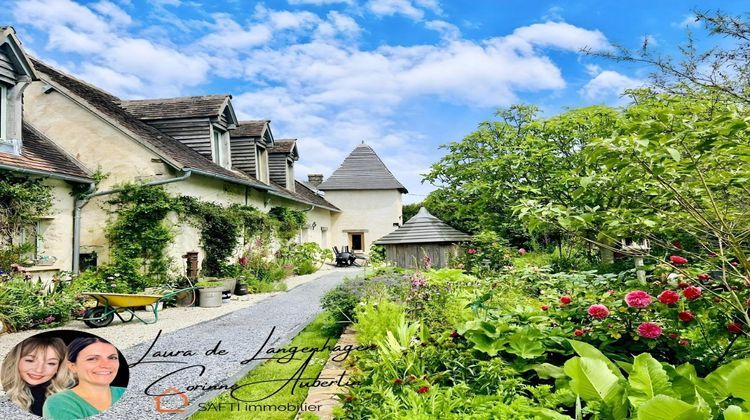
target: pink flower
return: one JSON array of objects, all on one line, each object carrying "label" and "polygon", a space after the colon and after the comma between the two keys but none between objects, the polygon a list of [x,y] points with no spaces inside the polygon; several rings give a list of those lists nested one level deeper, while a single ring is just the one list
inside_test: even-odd
[{"label": "pink flower", "polygon": [[710,279],[711,278],[710,274],[706,273],[700,273],[697,278],[701,281],[706,281]]},{"label": "pink flower", "polygon": [[247,266],[248,262],[248,260],[246,256],[241,256],[238,261],[239,265],[243,267]]},{"label": "pink flower", "polygon": [[608,309],[605,305],[601,304],[595,304],[588,307],[587,313],[592,317],[598,319],[604,319],[608,317],[610,313]]},{"label": "pink flower", "polygon": [[467,251],[468,254],[472,254],[472,255],[477,253],[477,250],[473,248],[469,248]]},{"label": "pink flower", "polygon": [[662,303],[668,305],[672,305],[678,302],[679,300],[679,294],[674,291],[670,290],[666,290],[659,294],[658,296],[658,300]]},{"label": "pink flower", "polygon": [[678,343],[683,346],[688,346],[690,343],[690,341],[686,339],[683,339],[678,342]]},{"label": "pink flower", "polygon": [[630,307],[639,308],[644,308],[650,305],[652,301],[652,297],[647,293],[643,291],[639,290],[635,290],[628,293],[625,297],[626,304]]},{"label": "pink flower", "polygon": [[683,322],[689,322],[693,320],[694,318],[694,314],[690,311],[682,311],[678,313],[678,319]]},{"label": "pink flower", "polygon": [[736,267],[740,264],[738,262],[734,261],[732,263],[731,261],[731,265],[734,267]]},{"label": "pink flower", "polygon": [[727,331],[734,334],[738,334],[742,333],[742,326],[735,322],[733,322],[726,325]]},{"label": "pink flower", "polygon": [[528,252],[527,251],[525,248],[519,248],[518,251],[519,255],[523,256],[524,255]]},{"label": "pink flower", "polygon": [[562,305],[567,305],[571,303],[572,301],[571,297],[567,295],[563,295],[562,297],[561,295],[560,301]]},{"label": "pink flower", "polygon": [[669,257],[670,262],[671,262],[676,265],[681,265],[689,263],[687,262],[689,261],[685,258],[680,256],[673,255]]},{"label": "pink flower", "polygon": [[645,338],[652,339],[658,338],[662,333],[662,328],[657,324],[650,322],[643,322],[638,326],[637,331],[639,335]]},{"label": "pink flower", "polygon": [[700,287],[690,286],[683,290],[683,294],[687,300],[694,300],[698,298],[702,295],[702,291]]}]

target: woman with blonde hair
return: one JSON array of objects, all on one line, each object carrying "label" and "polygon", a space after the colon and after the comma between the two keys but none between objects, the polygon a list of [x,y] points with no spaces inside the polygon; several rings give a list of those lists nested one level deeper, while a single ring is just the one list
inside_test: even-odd
[{"label": "woman with blonde hair", "polygon": [[67,354],[67,348],[63,340],[57,337],[42,337],[34,336],[26,339],[16,345],[6,357],[0,369],[0,375],[2,386],[9,399],[26,411],[41,416],[44,402],[51,395],[64,390],[73,384],[72,376],[69,372],[65,363]]}]

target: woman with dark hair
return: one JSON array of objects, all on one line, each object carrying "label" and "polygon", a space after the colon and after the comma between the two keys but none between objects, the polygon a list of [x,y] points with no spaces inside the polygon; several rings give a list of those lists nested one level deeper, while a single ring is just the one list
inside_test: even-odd
[{"label": "woman with dark hair", "polygon": [[109,386],[117,375],[119,367],[118,351],[112,344],[103,339],[96,337],[80,337],[73,340],[68,346],[67,367],[73,374],[77,382],[73,388],[50,396],[45,403],[43,409],[43,417],[54,420],[68,420],[81,419],[98,414],[108,409],[119,400],[126,388]]},{"label": "woman with dark hair", "polygon": [[43,405],[48,396],[64,390],[74,383],[65,364],[67,349],[63,340],[56,337],[30,337],[17,344],[6,357],[0,370],[1,381],[8,398],[24,410],[32,413],[41,416]]}]

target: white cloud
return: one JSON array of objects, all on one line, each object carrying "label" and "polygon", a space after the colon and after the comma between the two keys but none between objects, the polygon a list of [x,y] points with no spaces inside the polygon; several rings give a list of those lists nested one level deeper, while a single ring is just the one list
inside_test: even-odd
[{"label": "white cloud", "polygon": [[317,5],[315,6],[334,4],[353,4],[353,0],[288,0],[288,3],[292,5]]},{"label": "white cloud", "polygon": [[116,25],[121,26],[126,26],[131,24],[132,20],[130,16],[118,6],[115,4],[105,0],[95,4],[91,6],[94,10],[110,18],[110,22]]},{"label": "white cloud", "polygon": [[607,70],[601,72],[588,82],[579,92],[585,99],[592,101],[605,101],[620,97],[625,90],[638,87],[643,85],[643,81],[626,76],[615,71]]},{"label": "white cloud", "polygon": [[215,14],[213,16],[217,30],[204,36],[198,43],[210,49],[222,50],[227,49],[231,50],[242,49],[262,45],[268,42],[272,37],[272,29],[267,25],[260,24],[254,25],[250,25],[250,29],[245,29],[227,14]]},{"label": "white cloud", "polygon": [[415,20],[423,20],[425,13],[425,9],[437,14],[441,13],[439,5],[436,0],[369,0],[367,4],[367,8],[376,15],[381,16],[403,15]]},{"label": "white cloud", "polygon": [[611,47],[603,33],[597,30],[591,30],[580,28],[565,22],[544,22],[546,23],[534,24],[516,29],[513,33],[513,36],[532,45],[543,47],[554,47],[572,51],[577,51],[585,47],[588,47],[594,50],[605,50]]},{"label": "white cloud", "polygon": [[440,33],[442,38],[446,40],[455,40],[461,38],[461,33],[458,27],[448,22],[440,20],[432,20],[425,23],[425,27],[432,30],[436,31]]}]

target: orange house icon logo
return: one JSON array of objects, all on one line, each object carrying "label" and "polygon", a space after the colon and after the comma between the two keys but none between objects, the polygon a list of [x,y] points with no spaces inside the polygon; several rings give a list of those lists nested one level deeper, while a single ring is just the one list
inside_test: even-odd
[{"label": "orange house icon logo", "polygon": [[[166,413],[180,413],[185,411],[185,407],[189,406],[189,399],[187,395],[183,392],[173,387],[167,389],[162,393],[154,397],[155,403],[155,408],[157,412]],[[182,405],[176,408],[167,408],[163,407],[162,402],[163,398],[172,396],[177,396],[182,400]]]}]

